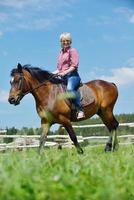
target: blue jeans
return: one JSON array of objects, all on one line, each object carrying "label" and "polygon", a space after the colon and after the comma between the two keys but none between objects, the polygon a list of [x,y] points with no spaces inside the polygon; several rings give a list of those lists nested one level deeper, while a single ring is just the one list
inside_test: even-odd
[{"label": "blue jeans", "polygon": [[77,91],[80,84],[81,80],[78,74],[79,73],[70,73],[68,74],[64,77],[63,78],[65,81],[67,85],[67,91],[72,92],[74,96],[73,102],[76,106],[78,110],[78,111],[82,110],[80,99],[80,93]]}]

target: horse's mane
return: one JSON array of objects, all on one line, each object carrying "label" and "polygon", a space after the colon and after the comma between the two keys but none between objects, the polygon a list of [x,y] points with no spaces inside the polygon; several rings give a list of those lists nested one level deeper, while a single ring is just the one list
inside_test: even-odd
[{"label": "horse's mane", "polygon": [[[27,71],[31,74],[31,76],[35,78],[40,82],[42,83],[43,82],[46,80],[48,80],[53,83],[57,84],[63,82],[63,81],[56,77],[53,77],[53,73],[50,72],[46,70],[44,70],[38,67],[34,67],[30,65],[25,65],[21,68]],[[19,68],[14,68],[13,70],[12,68],[11,75],[12,76],[14,76],[15,73],[20,73],[18,69]]]}]

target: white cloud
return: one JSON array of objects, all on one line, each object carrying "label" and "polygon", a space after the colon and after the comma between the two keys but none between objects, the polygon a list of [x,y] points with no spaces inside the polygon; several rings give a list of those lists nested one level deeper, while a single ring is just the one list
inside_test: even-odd
[{"label": "white cloud", "polygon": [[25,23],[19,24],[17,24],[17,28],[22,29],[33,30],[37,30],[48,29],[52,27],[55,27],[59,22],[63,21],[68,18],[71,18],[71,15],[66,14],[63,16],[56,16],[58,17],[54,16],[49,18],[44,18],[36,19],[31,21],[26,24]]},{"label": "white cloud", "polygon": [[75,0],[69,0],[67,1],[57,0],[55,4],[53,0],[11,0],[0,0],[0,7],[4,7],[4,12],[0,12],[0,23],[1,21],[0,27],[1,31],[7,32],[8,31],[24,29],[31,30],[45,30],[49,28],[52,28],[56,26],[61,22],[67,19],[73,17],[67,9],[65,13],[65,8],[68,8],[74,3],[77,1]]},{"label": "white cloud", "polygon": [[[82,82],[87,82],[91,80],[98,79],[99,79],[115,83],[116,84],[119,86],[133,86],[134,88],[134,65],[133,66],[133,67],[129,65],[129,62],[134,64],[134,59],[130,58],[126,63],[127,63],[127,66],[118,68],[113,68],[109,70],[105,70],[107,69],[102,67],[94,67],[94,69],[93,71],[85,72],[81,72],[81,76],[82,80],[85,80]],[[105,76],[106,72],[111,75],[106,75]]]},{"label": "white cloud", "polygon": [[130,85],[134,84],[134,66],[133,68],[127,67],[123,67],[114,69],[111,70],[112,74],[111,76],[101,76],[101,79],[116,83],[118,85]]},{"label": "white cloud", "polygon": [[121,14],[119,13],[123,14],[129,23],[134,23],[134,10],[132,9],[130,9],[126,7],[120,7],[118,8],[117,8],[114,10],[115,12]]},{"label": "white cloud", "polygon": [[6,7],[10,7],[18,9],[23,9],[25,7],[35,7],[37,9],[42,9],[43,7],[46,8],[54,7],[57,8],[55,7],[69,6],[71,2],[72,3],[76,0],[70,0],[66,1],[60,0],[56,0],[56,2],[55,2],[52,0],[26,0],[0,0],[0,5]]},{"label": "white cloud", "polygon": [[8,95],[9,93],[7,91],[0,89],[0,102],[2,102],[6,103],[8,100]]},{"label": "white cloud", "polygon": [[0,5],[6,7],[21,8],[22,8],[31,4],[33,4],[39,2],[39,0],[18,0],[20,1],[16,0],[11,0],[13,1],[9,0],[3,0],[5,1],[1,0],[0,1]]}]

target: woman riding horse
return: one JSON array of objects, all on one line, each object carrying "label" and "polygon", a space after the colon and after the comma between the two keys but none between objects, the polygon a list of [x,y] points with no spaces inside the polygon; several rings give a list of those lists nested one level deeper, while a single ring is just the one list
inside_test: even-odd
[{"label": "woman riding horse", "polygon": [[60,36],[60,40],[62,49],[61,50],[58,57],[57,70],[53,72],[55,74],[62,77],[62,79],[66,82],[67,86],[67,91],[70,92],[71,96],[73,96],[73,102],[75,105],[77,109],[77,119],[83,118],[85,117],[81,104],[80,99],[80,95],[78,91],[77,90],[79,86],[81,81],[80,77],[78,73],[79,57],[78,53],[76,49],[71,47],[72,39],[70,33],[62,33]]},{"label": "woman riding horse", "polygon": [[[83,153],[83,151],[79,144],[71,123],[73,121],[78,121],[76,115],[72,115],[70,107],[67,103],[65,99],[61,99],[57,98],[61,90],[60,84],[55,77],[53,79],[53,74],[47,71],[37,68],[25,66],[18,64],[17,68],[14,68],[11,72],[12,79],[11,80],[11,88],[9,94],[9,99],[8,99],[11,104],[18,105],[23,97],[27,94],[31,93],[35,99],[36,105],[36,109],[38,114],[41,119],[41,125],[43,130],[40,141],[40,151],[44,144],[47,138],[48,133],[51,126],[56,123],[61,124],[65,128],[74,144],[77,149],[78,153]],[[118,128],[118,123],[114,116],[113,111],[114,106],[118,96],[118,91],[116,85],[102,80],[94,80],[87,83],[85,85],[91,89],[94,95],[94,102],[90,105],[84,107],[85,119],[89,118],[96,114],[100,117],[110,132],[110,136],[105,148],[106,151],[116,150],[118,147],[118,142],[116,132],[117,126]]]}]

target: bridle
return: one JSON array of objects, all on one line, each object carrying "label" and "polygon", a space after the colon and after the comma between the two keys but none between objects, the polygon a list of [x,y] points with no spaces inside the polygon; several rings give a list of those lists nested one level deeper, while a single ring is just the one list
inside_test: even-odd
[{"label": "bridle", "polygon": [[25,79],[25,78],[23,74],[24,73],[20,73],[20,77],[18,81],[19,81],[18,86],[19,87],[17,87],[20,92],[19,97],[21,99],[26,95],[29,93],[31,93],[35,90],[47,84],[47,82],[48,82],[54,78],[59,76],[56,76],[58,75],[52,74],[47,78],[49,79],[47,79],[43,82],[39,84],[35,87],[31,89],[30,89],[26,92],[22,92],[23,87]]}]

